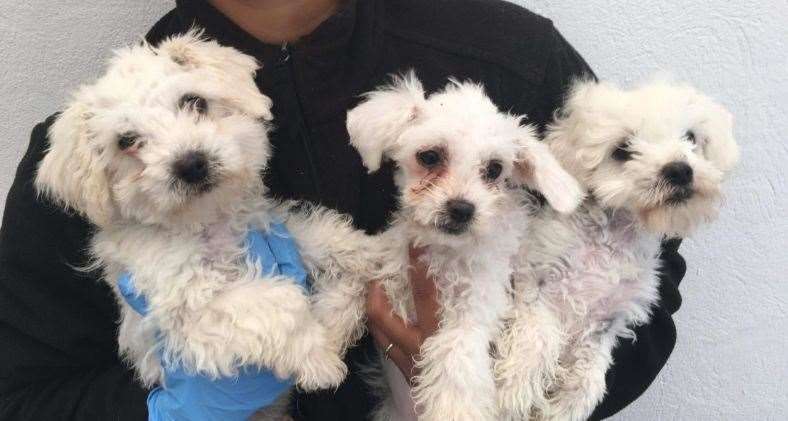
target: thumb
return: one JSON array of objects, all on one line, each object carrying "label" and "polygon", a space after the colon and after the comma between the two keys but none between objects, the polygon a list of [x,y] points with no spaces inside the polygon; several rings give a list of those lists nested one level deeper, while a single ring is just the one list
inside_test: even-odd
[{"label": "thumb", "polygon": [[279,223],[271,224],[267,239],[271,251],[275,259],[281,274],[290,277],[303,287],[307,287],[307,274],[302,262],[302,258],[297,245],[284,224]]},{"label": "thumb", "polygon": [[119,277],[117,282],[119,291],[126,302],[138,313],[144,316],[148,313],[148,304],[146,298],[135,289],[132,276],[128,272],[124,272]]},{"label": "thumb", "polygon": [[427,267],[421,258],[425,251],[423,248],[417,248],[411,247],[409,251],[410,264],[409,269],[409,276],[412,287],[415,310],[417,315],[417,323],[421,331],[425,337],[429,336],[438,329],[440,307],[438,301],[438,292],[433,277],[429,275]]}]

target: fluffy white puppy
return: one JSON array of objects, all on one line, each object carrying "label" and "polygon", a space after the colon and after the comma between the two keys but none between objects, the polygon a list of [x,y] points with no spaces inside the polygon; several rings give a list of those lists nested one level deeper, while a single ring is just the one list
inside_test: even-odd
[{"label": "fluffy white puppy", "polygon": [[299,211],[267,201],[261,177],[270,153],[266,123],[271,117],[271,100],[259,92],[253,80],[259,65],[250,57],[191,32],[153,46],[142,44],[119,50],[104,76],[91,85],[83,86],[51,128],[49,149],[38,170],[36,185],[39,191],[87,217],[97,228],[90,251],[105,279],[117,292],[116,280],[121,272],[132,272],[136,289],[148,299],[149,313],[142,317],[120,298],[119,347],[147,385],[162,382],[161,358],[194,373],[214,377],[235,375],[241,365],[254,364],[271,368],[278,377],[292,377],[300,388],[313,389],[337,386],[346,373],[336,340],[331,340],[311,312],[309,298],[290,278],[265,274],[257,262],[248,258],[245,238],[249,229],[266,230],[272,222],[284,221],[301,248],[304,261],[314,278],[339,278],[372,271],[353,250],[363,247],[364,235],[351,229],[348,220],[327,211]]},{"label": "fluffy white puppy", "polygon": [[[378,273],[396,314],[409,323],[416,322],[408,273],[408,245],[425,247],[423,258],[439,290],[440,324],[438,331],[424,342],[416,365],[419,371],[412,388],[390,361],[383,361],[388,393],[376,419],[408,419],[417,416],[421,420],[495,420],[495,390],[489,346],[501,327],[501,315],[510,305],[510,259],[518,249],[518,238],[527,220],[525,212],[508,189],[511,181],[524,182],[543,193],[556,209],[570,212],[579,204],[582,194],[575,180],[561,168],[546,146],[537,141],[532,127],[521,124],[521,117],[500,112],[478,84],[451,81],[443,90],[427,97],[420,81],[412,73],[394,80],[391,85],[367,94],[364,101],[349,112],[347,123],[351,143],[356,147],[369,171],[377,171],[385,158],[396,162],[395,180],[400,192],[401,208],[387,231],[378,237],[378,247],[382,248],[382,267]],[[332,327],[351,340],[362,333],[363,285],[354,292],[323,290],[318,296],[316,312],[333,316],[337,322]],[[405,397],[397,402],[394,396]]]},{"label": "fluffy white puppy", "polygon": [[732,116],[721,106],[687,86],[658,81],[625,91],[612,85],[587,81],[574,84],[565,106],[548,132],[546,141],[561,163],[588,189],[589,197],[576,213],[567,216],[546,208],[536,215],[521,246],[515,269],[516,306],[508,327],[496,345],[500,354],[495,366],[500,402],[508,418],[578,420],[586,419],[605,394],[605,374],[611,362],[611,351],[619,337],[632,337],[631,327],[647,322],[658,295],[659,250],[662,237],[688,235],[699,224],[710,220],[717,213],[722,179],[734,166],[738,154],[732,131]]}]

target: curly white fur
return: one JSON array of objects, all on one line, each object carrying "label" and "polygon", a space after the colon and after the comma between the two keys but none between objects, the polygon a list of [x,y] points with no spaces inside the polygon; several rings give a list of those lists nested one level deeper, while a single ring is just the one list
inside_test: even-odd
[{"label": "curly white fur", "polygon": [[567,216],[544,208],[529,226],[515,265],[516,304],[508,319],[507,329],[497,342],[499,355],[494,366],[503,418],[512,419],[585,420],[606,393],[605,373],[612,362],[611,353],[619,337],[633,337],[631,327],[647,322],[658,295],[659,248],[662,236],[687,235],[699,224],[710,220],[716,213],[720,196],[720,183],[735,164],[738,154],[732,131],[732,116],[722,107],[690,87],[659,80],[627,91],[607,83],[577,82],[545,140],[564,166],[585,186],[591,195],[576,213]]},{"label": "curly white fur", "polygon": [[[417,365],[419,372],[411,391],[402,375],[387,362],[385,372],[391,389],[376,419],[408,419],[416,412],[420,420],[496,420],[495,391],[489,345],[501,327],[501,314],[509,307],[510,259],[517,250],[519,236],[528,218],[509,190],[512,183],[526,183],[543,193],[556,207],[569,211],[579,204],[583,194],[574,179],[562,169],[546,147],[537,141],[532,127],[521,124],[521,117],[501,113],[477,84],[453,81],[441,91],[427,96],[416,76],[412,73],[395,79],[391,85],[367,94],[364,101],[347,114],[350,139],[370,171],[377,170],[384,159],[392,159],[397,165],[395,179],[401,193],[401,209],[389,229],[377,238],[381,266],[374,278],[381,279],[396,314],[412,324],[415,316],[408,273],[408,248],[410,244],[426,248],[423,258],[439,290],[440,324],[438,331],[423,344]],[[345,329],[344,337],[356,339],[362,330],[363,301],[356,294],[364,289],[363,285],[337,299],[337,293],[321,305],[321,293],[316,296],[318,312],[337,320],[336,329]],[[465,213],[452,209],[458,202]]]},{"label": "curly white fur", "polygon": [[[347,371],[339,356],[340,345],[349,339],[333,338],[312,314],[310,299],[290,278],[265,274],[257,262],[247,258],[246,232],[250,229],[266,230],[271,222],[284,221],[298,243],[306,266],[319,285],[336,284],[347,278],[350,285],[361,283],[355,278],[373,271],[364,255],[366,236],[352,228],[349,220],[329,211],[303,206],[279,205],[265,199],[261,176],[269,156],[266,121],[271,119],[271,100],[259,92],[253,78],[259,66],[252,57],[202,38],[197,30],[154,45],[140,44],[118,51],[107,71],[96,83],[81,88],[50,130],[50,146],[37,174],[36,185],[41,193],[86,216],[97,228],[90,251],[108,284],[118,293],[115,280],[122,271],[132,272],[136,289],[148,299],[149,313],[142,317],[120,298],[119,348],[147,385],[163,382],[161,358],[190,372],[212,377],[236,375],[239,367],[248,363],[270,368],[279,377],[292,377],[304,390],[337,386]],[[203,162],[190,165],[196,153]]]}]

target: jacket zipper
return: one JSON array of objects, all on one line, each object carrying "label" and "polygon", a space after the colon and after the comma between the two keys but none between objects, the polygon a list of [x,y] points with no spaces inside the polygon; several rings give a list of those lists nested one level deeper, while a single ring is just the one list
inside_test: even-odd
[{"label": "jacket zipper", "polygon": [[321,202],[321,190],[317,178],[317,173],[311,148],[311,140],[309,135],[309,131],[304,120],[304,113],[300,98],[296,90],[294,74],[294,70],[292,62],[292,47],[284,42],[281,47],[281,54],[280,59],[277,63],[278,69],[285,77],[287,89],[295,102],[295,106],[291,111],[294,113],[290,117],[291,122],[295,124],[300,140],[303,149],[306,156],[308,176],[317,199]]}]

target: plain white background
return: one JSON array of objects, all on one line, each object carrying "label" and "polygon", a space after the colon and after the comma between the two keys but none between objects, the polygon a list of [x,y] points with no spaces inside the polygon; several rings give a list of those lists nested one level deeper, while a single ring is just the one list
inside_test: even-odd
[{"label": "plain white background", "polygon": [[[580,1],[518,0],[521,4],[551,18],[601,77],[624,83],[639,81],[656,71],[667,71],[694,84],[728,106],[736,117],[736,133],[743,150],[741,165],[727,186],[728,201],[719,221],[690,240],[681,248],[690,266],[681,288],[685,302],[676,319],[680,336],[673,357],[647,394],[616,418],[624,420],[779,420],[788,418],[788,216],[788,190],[786,181],[788,117],[788,2],[784,0],[666,0],[651,2],[636,2],[621,0],[592,0]],[[132,42],[173,5],[169,0],[108,0],[22,1],[0,0],[0,207],[12,180],[16,166],[26,148],[31,127],[60,108],[73,88],[98,74],[111,48]]]}]

